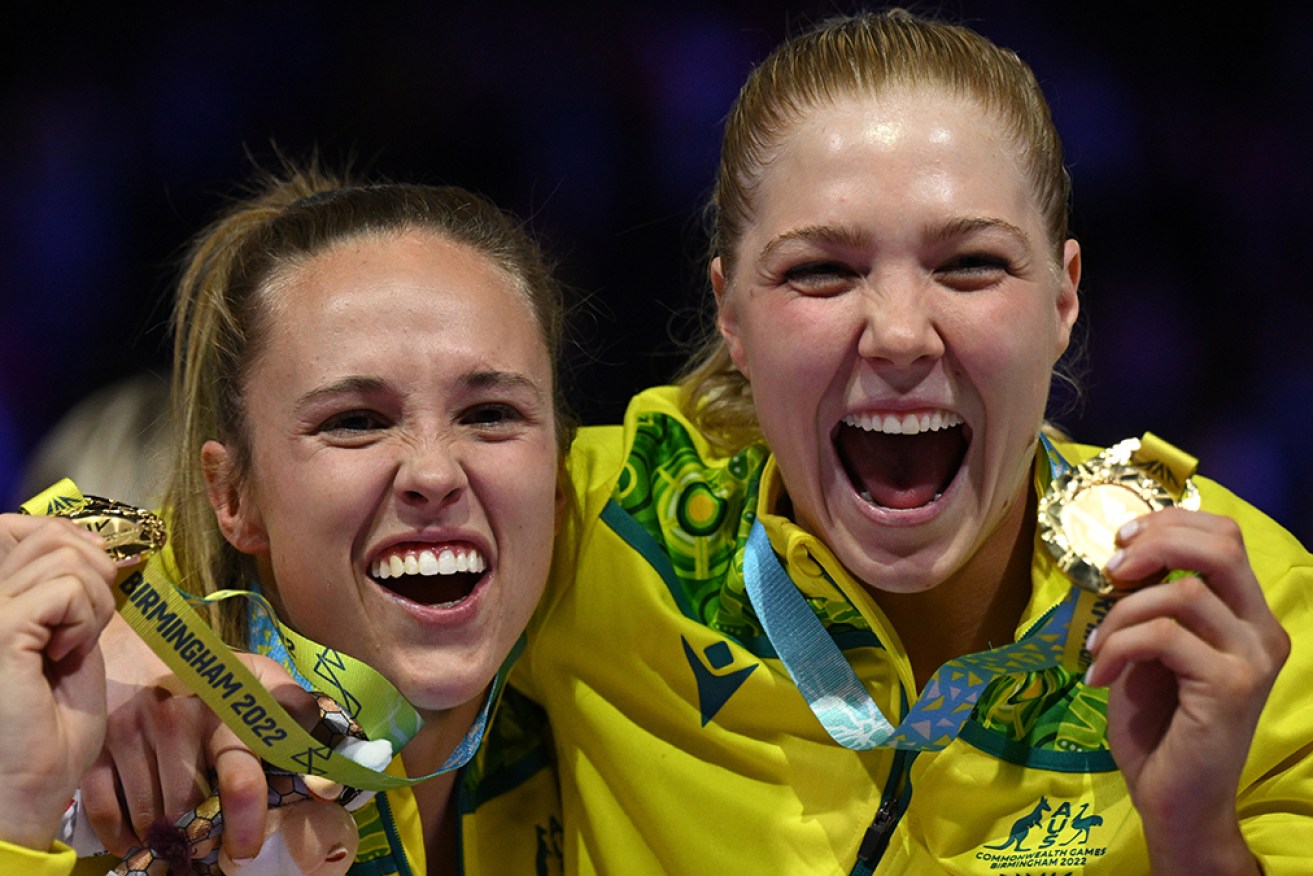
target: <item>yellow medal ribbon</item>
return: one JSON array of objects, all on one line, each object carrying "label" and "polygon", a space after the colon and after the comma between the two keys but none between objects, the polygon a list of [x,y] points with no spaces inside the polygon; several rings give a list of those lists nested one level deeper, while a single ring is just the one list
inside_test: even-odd
[{"label": "yellow medal ribbon", "polygon": [[368,664],[318,643],[283,624],[268,601],[261,594],[240,590],[222,590],[205,597],[183,594],[184,599],[206,604],[241,597],[251,603],[263,622],[258,629],[248,629],[248,635],[267,637],[268,641],[250,642],[253,651],[273,657],[292,673],[305,688],[327,694],[350,714],[370,740],[387,739],[398,752],[423,726],[420,716],[391,684]]},{"label": "yellow medal ribbon", "polygon": [[[107,539],[110,555],[120,562],[138,560],[138,566],[120,576],[113,589],[118,612],[174,673],[222,719],[250,749],[267,762],[286,771],[326,778],[359,789],[377,791],[412,785],[465,763],[453,763],[461,749],[437,772],[416,779],[397,777],[365,767],[335,752],[304,731],[188,603],[188,598],[174,587],[165,565],[165,529],[159,517],[141,509],[85,495],[67,478],[22,504],[24,514],[64,516]],[[307,676],[334,680],[324,692],[358,708],[353,715],[372,739],[392,739],[395,752],[418,728],[418,717],[391,684],[363,662],[311,642],[280,625],[299,669]],[[472,755],[506,670],[503,666],[481,716],[462,745]],[[223,599],[236,595],[253,596],[239,591],[225,591],[209,599]]]}]

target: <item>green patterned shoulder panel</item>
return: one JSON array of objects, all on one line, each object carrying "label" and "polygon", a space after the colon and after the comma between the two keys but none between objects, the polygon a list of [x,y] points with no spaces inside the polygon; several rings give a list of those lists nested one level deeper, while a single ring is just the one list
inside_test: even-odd
[{"label": "green patterned shoulder panel", "polygon": [[[683,613],[737,641],[761,657],[775,656],[746,595],[743,579],[743,553],[755,515],[762,473],[768,454],[764,447],[756,444],[729,458],[704,460],[684,423],[669,415],[650,413],[639,416],[633,447],[622,471],[611,505],[603,513],[604,520],[639,553],[644,555],[666,582]],[[808,598],[809,603],[841,649],[877,644],[868,624],[832,581],[834,598]],[[818,566],[817,576],[829,578]]]},{"label": "green patterned shoulder panel", "polygon": [[764,447],[753,446],[725,460],[704,461],[684,424],[667,415],[651,413],[639,417],[633,445],[612,499],[653,542],[669,563],[667,574],[676,597],[691,616],[740,640],[760,634],[754,618],[750,618],[741,599],[725,597],[725,591],[742,593],[742,587],[727,586],[727,578],[737,575],[735,558],[745,545],[752,517],[744,512],[755,507],[762,468],[767,457]]}]

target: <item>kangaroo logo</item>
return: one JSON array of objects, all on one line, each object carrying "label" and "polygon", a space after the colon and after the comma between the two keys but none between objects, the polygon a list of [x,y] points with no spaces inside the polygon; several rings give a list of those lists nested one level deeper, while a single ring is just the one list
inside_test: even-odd
[{"label": "kangaroo logo", "polygon": [[1037,805],[1030,813],[1020,818],[1013,824],[1008,839],[1000,845],[986,845],[985,848],[993,850],[1002,850],[1014,845],[1017,852],[1023,852],[1030,851],[1022,846],[1031,829],[1037,826],[1041,823],[1044,814],[1051,809],[1046,797],[1042,796]]}]

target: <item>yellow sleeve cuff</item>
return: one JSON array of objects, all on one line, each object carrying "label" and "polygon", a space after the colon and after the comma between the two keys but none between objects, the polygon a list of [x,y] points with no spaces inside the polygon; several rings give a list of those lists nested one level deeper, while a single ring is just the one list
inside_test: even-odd
[{"label": "yellow sleeve cuff", "polygon": [[74,850],[56,841],[48,851],[40,851],[0,841],[0,873],[21,873],[27,876],[66,876],[72,871],[77,859]]}]

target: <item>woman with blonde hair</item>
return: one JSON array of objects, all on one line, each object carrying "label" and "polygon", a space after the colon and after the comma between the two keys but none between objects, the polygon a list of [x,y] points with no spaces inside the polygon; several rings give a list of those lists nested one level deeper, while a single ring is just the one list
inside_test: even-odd
[{"label": "woman with blonde hair", "polygon": [[558,540],[552,581],[516,681],[549,710],[561,772],[566,868],[582,872],[971,873],[1301,873],[1313,835],[1313,725],[1301,718],[1301,680],[1311,667],[1310,556],[1286,531],[1223,488],[1191,473],[1189,458],[1150,436],[1103,452],[1043,435],[1049,386],[1078,319],[1082,250],[1068,232],[1069,185],[1058,136],[1036,79],[1020,58],[971,31],[896,11],[829,21],[777,48],[749,77],[728,117],[714,199],[715,335],[679,385],[638,394],[619,433],[582,430],[570,463],[583,521]]}]

